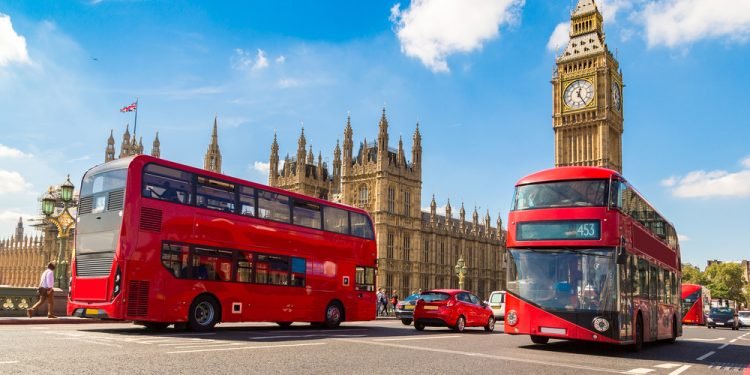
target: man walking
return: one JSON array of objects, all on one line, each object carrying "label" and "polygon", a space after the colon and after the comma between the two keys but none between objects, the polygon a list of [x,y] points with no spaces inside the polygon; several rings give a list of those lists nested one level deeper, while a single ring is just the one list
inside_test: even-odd
[{"label": "man walking", "polygon": [[48,318],[58,318],[54,314],[54,276],[55,264],[51,262],[47,265],[47,269],[43,272],[41,276],[38,290],[39,300],[36,304],[27,310],[27,315],[30,319],[36,311],[36,309],[46,301],[48,305]]}]

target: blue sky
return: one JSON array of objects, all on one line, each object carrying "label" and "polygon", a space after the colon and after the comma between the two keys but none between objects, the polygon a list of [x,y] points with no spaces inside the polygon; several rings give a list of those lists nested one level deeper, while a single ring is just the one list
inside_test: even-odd
[{"label": "blue sky", "polygon": [[[330,163],[336,140],[341,139],[348,111],[351,115],[355,141],[375,140],[381,109],[386,106],[392,148],[402,134],[408,156],[417,120],[423,137],[424,159],[422,207],[427,207],[433,193],[440,207],[449,197],[454,208],[464,202],[469,216],[474,207],[506,220],[514,182],[525,175],[554,165],[550,78],[557,49],[566,43],[566,24],[577,1],[476,0],[472,1],[424,0],[420,1],[234,2],[108,1],[0,1],[0,237],[10,235],[20,215],[27,219],[38,212],[38,198],[48,185],[63,182],[67,173],[77,186],[85,169],[103,161],[107,137],[113,128],[118,148],[126,123],[133,123],[132,114],[120,114],[119,109],[139,98],[138,131],[148,152],[158,130],[163,158],[201,167],[215,114],[218,118],[220,145],[226,174],[267,183],[267,165],[273,133],[277,131],[281,154],[294,154],[302,122],[308,143]],[[608,47],[618,55],[625,83],[623,152],[624,174],[676,227],[680,234],[684,260],[704,267],[707,259],[750,259],[744,235],[748,229],[744,213],[750,210],[750,121],[748,115],[750,0],[611,0],[597,3],[604,14]]]}]

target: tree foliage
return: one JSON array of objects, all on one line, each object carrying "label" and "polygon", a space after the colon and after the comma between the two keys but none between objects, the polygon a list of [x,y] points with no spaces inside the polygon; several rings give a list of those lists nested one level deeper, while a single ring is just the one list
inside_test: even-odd
[{"label": "tree foliage", "polygon": [[732,300],[740,302],[746,301],[743,289],[746,283],[743,279],[743,271],[741,265],[736,263],[715,263],[706,268],[704,274],[708,280],[708,286],[711,291],[712,298],[719,298]]},{"label": "tree foliage", "polygon": [[694,284],[703,285],[707,286],[709,282],[706,276],[698,267],[688,263],[682,265],[682,284]]}]

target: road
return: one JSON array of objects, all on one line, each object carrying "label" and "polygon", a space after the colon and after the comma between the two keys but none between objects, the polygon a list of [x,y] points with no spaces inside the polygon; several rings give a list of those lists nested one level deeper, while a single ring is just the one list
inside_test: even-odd
[{"label": "road", "polygon": [[546,345],[533,345],[527,336],[513,336],[498,332],[488,334],[481,329],[468,329],[462,335],[439,327],[419,332],[397,320],[380,320],[371,322],[346,323],[336,330],[315,329],[305,324],[296,324],[284,330],[270,323],[220,324],[214,332],[195,333],[171,329],[155,333],[126,323],[55,325],[0,326],[0,374],[99,374],[108,373],[146,374],[209,373],[213,374],[256,373],[261,374],[280,373],[391,374],[397,372],[440,374],[452,373],[495,374],[580,374],[613,373],[665,375],[690,374],[719,374],[727,372],[750,374],[750,330],[710,330],[703,327],[685,327],[685,334],[674,344],[662,343],[646,345],[641,353],[632,353],[621,347],[552,340]]}]

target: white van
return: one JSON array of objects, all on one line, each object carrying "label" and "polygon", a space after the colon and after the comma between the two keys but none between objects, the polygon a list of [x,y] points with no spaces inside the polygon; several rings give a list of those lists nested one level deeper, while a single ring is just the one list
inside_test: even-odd
[{"label": "white van", "polygon": [[505,308],[505,297],[506,291],[493,291],[490,296],[488,301],[491,308],[494,314],[495,320],[504,320]]}]

